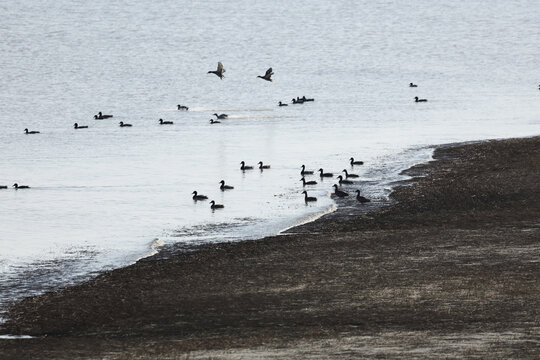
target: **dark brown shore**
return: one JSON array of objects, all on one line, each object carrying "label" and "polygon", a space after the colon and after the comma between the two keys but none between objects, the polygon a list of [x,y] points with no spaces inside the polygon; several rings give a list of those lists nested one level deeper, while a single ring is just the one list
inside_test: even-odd
[{"label": "dark brown shore", "polygon": [[175,256],[166,260],[141,261],[131,266],[106,273],[84,284],[24,300],[12,307],[3,333],[40,335],[31,340],[0,340],[0,358],[250,358],[254,357],[307,358],[540,358],[540,137],[438,147],[435,152],[436,161],[408,170],[411,175],[427,174],[394,191],[393,196],[398,202],[374,213],[348,216],[338,212],[296,229],[294,234],[253,241],[204,246],[198,251]]}]

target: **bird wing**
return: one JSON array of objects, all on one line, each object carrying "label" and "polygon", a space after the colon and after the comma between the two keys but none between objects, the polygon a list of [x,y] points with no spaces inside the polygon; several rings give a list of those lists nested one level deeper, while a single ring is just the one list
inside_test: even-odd
[{"label": "bird wing", "polygon": [[272,68],[269,68],[266,72],[265,77],[269,77],[274,74],[272,70]]},{"label": "bird wing", "polygon": [[217,71],[220,72],[225,72],[225,68],[224,70],[223,66],[221,62],[218,62],[218,64]]}]

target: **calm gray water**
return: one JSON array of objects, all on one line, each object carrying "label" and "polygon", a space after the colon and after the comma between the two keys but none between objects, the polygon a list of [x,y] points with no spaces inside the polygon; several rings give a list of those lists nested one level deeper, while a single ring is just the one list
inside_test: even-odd
[{"label": "calm gray water", "polygon": [[[151,253],[160,245],[178,242],[225,241],[263,237],[332,209],[335,204],[329,195],[334,180],[325,180],[309,192],[320,200],[314,205],[305,206],[299,180],[299,165],[338,173],[347,166],[350,155],[367,162],[351,171],[361,176],[360,190],[377,201],[385,199],[400,170],[430,157],[428,145],[481,139],[536,135],[540,133],[540,48],[540,2],[536,1],[305,1],[195,1],[57,1],[53,2],[4,0],[0,4],[0,101],[0,185],[27,184],[32,190],[0,190],[0,306],[15,298],[84,279],[101,270],[125,265]],[[225,205],[225,209],[212,213],[207,202],[194,203],[190,195],[194,189]],[[315,98],[316,102],[279,108],[277,102],[304,95]],[[261,160],[273,166],[270,170],[241,173],[239,161],[254,165]],[[206,71],[214,69],[220,60],[227,70],[223,81]],[[220,125],[208,124],[213,112],[231,115]],[[275,72],[273,84],[256,78],[272,66]],[[217,186],[222,178],[236,189],[222,194]],[[97,122],[91,117],[100,110],[115,117]],[[176,103],[190,106],[189,112],[176,112]],[[413,96],[427,97],[429,103],[414,104]],[[175,122],[172,126],[157,126],[158,118]],[[23,128],[42,131],[39,135],[23,135]],[[118,120],[134,124],[132,128],[118,128]],[[74,122],[91,128],[74,131]],[[411,81],[420,85],[414,90],[407,86]]]}]

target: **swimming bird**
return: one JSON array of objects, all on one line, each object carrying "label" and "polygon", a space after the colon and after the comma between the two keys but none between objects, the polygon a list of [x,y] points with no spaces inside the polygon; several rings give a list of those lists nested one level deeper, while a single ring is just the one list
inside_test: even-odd
[{"label": "swimming bird", "polygon": [[300,100],[304,102],[312,102],[315,100],[312,98],[306,98],[304,95]]},{"label": "swimming bird", "polygon": [[164,121],[164,120],[160,118],[159,120],[159,124],[162,125],[170,125],[175,124],[171,121]]},{"label": "swimming bird", "polygon": [[339,190],[338,185],[334,184],[333,186],[335,190],[334,189],[334,194],[339,197],[344,197],[349,196],[349,194],[341,190]]},{"label": "swimming bird", "polygon": [[418,102],[416,103],[421,102],[426,102],[429,100],[425,99],[420,99],[417,97],[415,97],[415,102]]},{"label": "swimming bird", "polygon": [[120,127],[132,127],[132,124],[124,123],[121,121],[119,123]]},{"label": "swimming bird", "polygon": [[216,75],[221,79],[225,78],[224,77],[223,73],[226,72],[226,71],[223,66],[221,62],[218,62],[217,70],[213,71],[208,71],[208,73],[212,73]]},{"label": "swimming bird", "polygon": [[253,166],[246,166],[244,161],[241,161],[240,165],[241,164],[240,170],[241,169],[243,171],[248,170],[252,170],[253,168]]},{"label": "swimming bird", "polygon": [[2,185],[1,184],[0,189],[7,189],[8,188],[7,185]]},{"label": "swimming bird", "polygon": [[360,190],[356,190],[356,198],[359,202],[364,203],[370,202],[370,199],[368,199],[360,195]]},{"label": "swimming bird", "polygon": [[24,185],[19,185],[16,183],[14,183],[13,186],[16,189],[14,190],[23,189],[28,189],[31,187]]},{"label": "swimming bird", "polygon": [[226,119],[228,118],[228,114],[224,114],[224,113],[218,115],[217,113],[212,114],[214,115],[218,118],[216,119]]},{"label": "swimming bird", "polygon": [[210,124],[220,124],[221,122],[217,120],[211,119],[210,120]]},{"label": "swimming bird", "polygon": [[27,134],[38,134],[41,132],[37,131],[30,131],[26,128],[24,130],[26,135]]},{"label": "swimming bird", "polygon": [[198,195],[197,191],[193,191],[193,197],[192,197],[194,201],[200,200],[204,200],[208,199],[208,197],[204,195]]},{"label": "swimming bird", "polygon": [[305,200],[306,204],[308,202],[313,202],[317,201],[317,198],[315,197],[310,197],[307,195],[307,191],[305,191],[301,192],[305,195]]},{"label": "swimming bird", "polygon": [[318,183],[315,181],[306,181],[304,177],[303,177],[299,180],[303,182],[303,186],[310,185],[315,185]]},{"label": "swimming bird", "polygon": [[321,167],[318,171],[320,172],[320,176],[321,178],[326,177],[332,177],[334,176],[333,173],[324,173],[323,169]]},{"label": "swimming bird", "polygon": [[304,101],[298,98],[296,99],[293,98],[292,101],[293,104],[303,104]]},{"label": "swimming bird", "polygon": [[339,183],[340,185],[343,184],[353,184],[353,181],[342,179],[344,178],[340,175],[336,177],[339,179]]},{"label": "swimming bird", "polygon": [[257,76],[257,77],[265,80],[270,82],[274,81],[271,78],[271,77],[274,73],[273,74],[272,68],[269,68],[266,72],[264,76]]},{"label": "swimming bird", "polygon": [[101,113],[103,112],[98,112],[98,114],[96,115],[94,115],[94,119],[100,120],[103,119],[111,118],[114,116],[112,115],[105,115]]},{"label": "swimming bird", "polygon": [[223,180],[220,181],[221,186],[220,184],[220,189],[221,191],[230,190],[234,189],[234,187],[229,185],[225,185],[225,181]]},{"label": "swimming bird", "polygon": [[177,107],[178,110],[183,110],[188,111],[189,109],[189,107],[178,104]]},{"label": "swimming bird", "polygon": [[417,85],[412,83],[412,81],[409,85],[409,87],[417,87]]},{"label": "swimming bird", "polygon": [[362,161],[355,161],[353,157],[352,157],[349,159],[350,161],[351,166],[358,165],[362,165],[365,163]]},{"label": "swimming bird", "polygon": [[302,176],[307,175],[313,175],[314,172],[312,171],[305,170],[305,165],[302,165],[301,167],[302,169],[300,173]]},{"label": "swimming bird", "polygon": [[346,178],[359,178],[359,175],[355,174],[349,174],[347,170],[346,169],[342,170],[343,173],[344,171]]},{"label": "swimming bird", "polygon": [[279,100],[279,105],[280,107],[284,106],[288,106],[288,104],[285,104],[280,101]]},{"label": "swimming bird", "polygon": [[261,170],[266,169],[270,169],[271,166],[269,165],[263,165],[263,162],[261,161],[258,162],[259,168]]},{"label": "swimming bird", "polygon": [[213,200],[210,202],[211,206],[210,206],[212,210],[217,209],[223,209],[224,207],[224,205],[220,204],[216,204],[214,200]]},{"label": "swimming bird", "polygon": [[74,129],[85,129],[89,127],[87,126],[79,126],[78,123],[74,123]]}]

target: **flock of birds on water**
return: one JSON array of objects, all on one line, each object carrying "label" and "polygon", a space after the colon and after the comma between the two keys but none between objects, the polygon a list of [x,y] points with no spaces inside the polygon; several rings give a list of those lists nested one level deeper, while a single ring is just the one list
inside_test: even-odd
[{"label": "flock of birds on water", "polygon": [[[359,178],[359,175],[350,173],[344,168],[343,171],[345,178],[341,175],[335,176],[338,181],[339,185],[352,185],[356,183],[348,179]],[[305,169],[305,165],[302,164],[300,174],[303,187],[317,185],[317,181],[313,180],[306,181],[305,177],[314,175],[314,171]],[[217,70],[207,72],[217,76],[222,80],[226,71],[221,62],[218,62]],[[347,197],[350,194],[340,189],[337,184],[333,184],[333,195],[339,198]],[[214,113],[215,119],[210,120],[210,124],[219,124],[223,120],[228,119],[228,114],[223,114]],[[313,98],[301,97],[292,98],[291,104],[302,104],[306,102],[314,102]],[[256,76],[267,81],[272,82],[273,69],[269,68],[264,75]],[[193,190],[192,197],[194,201],[208,200],[208,197]],[[113,118],[113,115],[104,114],[100,111],[94,117],[95,120],[103,120]],[[327,173],[321,167],[318,171],[321,179],[334,177],[334,173]],[[317,198],[312,196],[308,196],[307,190],[303,191],[305,203],[316,202]],[[234,186],[226,185],[224,179],[219,182],[221,191],[233,190]],[[361,203],[366,203],[371,201],[360,195],[360,190],[355,190],[356,194],[356,200]],[[209,206],[212,210],[225,208],[223,204],[218,204],[212,199]],[[244,172],[250,170],[254,170],[253,166],[246,165],[243,160],[240,164],[240,170]],[[349,160],[351,167],[358,165],[363,165],[363,161],[355,161],[352,156]],[[29,185],[21,185],[14,183],[12,187],[16,190],[23,189],[29,189]],[[266,169],[270,169],[270,165],[265,165],[261,160],[258,164],[258,169],[262,171]],[[165,121],[160,117],[158,125],[174,125],[173,121]],[[74,129],[86,129],[90,126],[74,123]],[[188,111],[189,107],[178,104],[176,110],[183,111]],[[40,134],[40,131],[30,131],[26,127],[24,131],[26,135],[35,134]],[[119,127],[131,127],[134,125],[120,121]],[[429,100],[414,97],[416,103],[426,102]],[[278,106],[282,107],[289,105],[279,100]],[[419,86],[411,82],[408,87],[415,88]],[[0,189],[7,189],[6,185],[0,185]]]}]

